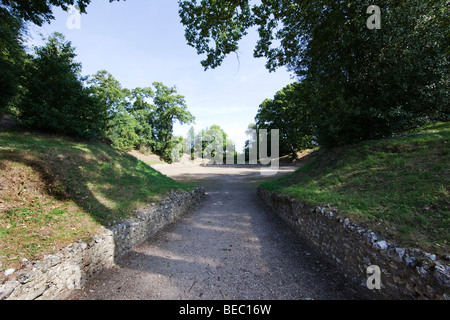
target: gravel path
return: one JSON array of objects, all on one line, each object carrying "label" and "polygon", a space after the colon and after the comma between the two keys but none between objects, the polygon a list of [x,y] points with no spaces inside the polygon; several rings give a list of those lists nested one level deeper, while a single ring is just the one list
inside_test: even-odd
[{"label": "gravel path", "polygon": [[[247,300],[336,299],[367,299],[367,290],[349,282],[321,258],[319,253],[305,244],[272,212],[258,200],[255,187],[263,180],[257,168],[233,167],[205,167],[161,166],[157,169],[178,180],[204,186],[207,192],[203,202],[194,210],[176,223],[170,226],[117,262],[117,267],[101,273],[71,299],[133,300],[200,300],[204,299]],[[294,170],[288,167],[281,170],[283,174]]]}]

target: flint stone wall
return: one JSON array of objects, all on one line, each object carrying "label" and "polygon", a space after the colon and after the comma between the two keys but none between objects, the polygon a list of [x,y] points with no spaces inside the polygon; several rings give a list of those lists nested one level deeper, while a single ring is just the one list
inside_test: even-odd
[{"label": "flint stone wall", "polygon": [[368,278],[367,267],[374,265],[379,266],[382,272],[381,277],[381,290],[376,290],[382,299],[403,299],[450,300],[450,256],[441,257],[418,250],[399,247],[393,242],[383,239],[376,234],[351,222],[348,218],[339,217],[338,210],[329,206],[319,207],[311,207],[287,196],[271,192],[259,187],[257,193],[260,198],[266,204],[289,225],[294,229],[299,236],[320,250],[326,259],[338,267],[341,272],[349,279],[366,287]]},{"label": "flint stone wall", "polygon": [[55,254],[45,256],[43,260],[32,262],[24,261],[22,269],[17,271],[13,270],[7,270],[8,280],[0,284],[0,300],[57,300],[67,298],[74,290],[82,289],[88,278],[100,271],[114,266],[116,260],[143,242],[169,224],[174,222],[190,209],[201,201],[205,193],[204,188],[198,188],[190,192],[184,191],[173,191],[164,199],[160,203],[151,205],[138,211],[135,219],[124,221],[108,229],[104,227],[102,233],[95,236],[87,243],[80,241],[69,245]]}]

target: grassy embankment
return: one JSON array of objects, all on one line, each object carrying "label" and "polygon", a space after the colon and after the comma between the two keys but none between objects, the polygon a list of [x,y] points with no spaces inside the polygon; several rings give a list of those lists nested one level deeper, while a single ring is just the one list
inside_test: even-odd
[{"label": "grassy embankment", "polygon": [[342,216],[346,216],[391,240],[395,240],[405,247],[416,247],[436,254],[448,254],[448,246],[450,239],[450,200],[449,196],[450,186],[450,123],[446,122],[426,127],[419,131],[390,139],[365,142],[329,150],[320,150],[313,153],[312,158],[306,165],[294,173],[276,180],[263,183],[265,189],[290,195],[311,205],[330,204],[338,208]]},{"label": "grassy embankment", "polygon": [[179,189],[189,190],[194,187],[179,183],[161,174],[145,163],[128,154],[101,143],[93,143],[79,142],[56,136],[18,132],[0,132],[0,271],[18,265],[25,258],[29,260],[39,258],[79,239],[86,240],[98,231],[101,226],[108,226],[129,217],[140,207],[156,202],[170,190]]}]

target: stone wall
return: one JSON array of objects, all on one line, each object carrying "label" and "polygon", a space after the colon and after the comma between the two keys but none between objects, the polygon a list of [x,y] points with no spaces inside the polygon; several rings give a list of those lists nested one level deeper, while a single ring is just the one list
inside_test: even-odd
[{"label": "stone wall", "polygon": [[329,206],[319,207],[312,207],[293,199],[288,196],[270,192],[258,187],[258,196],[276,213],[288,224],[293,227],[299,236],[320,250],[325,258],[332,263],[350,280],[366,287],[368,277],[367,270],[368,266],[377,265],[381,270],[381,289],[377,291],[382,299],[428,299],[437,300],[450,299],[450,256],[440,257],[419,250],[399,247],[393,242],[383,239],[369,229],[364,228],[353,223],[347,218],[341,217],[336,209]]},{"label": "stone wall", "polygon": [[124,221],[108,229],[104,228],[102,233],[95,236],[87,243],[80,241],[69,245],[55,254],[45,256],[43,260],[31,262],[24,261],[22,270],[7,270],[7,275],[9,280],[0,285],[0,300],[42,300],[65,299],[74,291],[83,287],[87,279],[103,269],[113,267],[116,260],[153,235],[169,224],[177,220],[192,207],[199,203],[205,193],[204,188],[198,188],[190,192],[182,191],[173,191],[158,204],[153,204],[136,212],[136,218]]}]

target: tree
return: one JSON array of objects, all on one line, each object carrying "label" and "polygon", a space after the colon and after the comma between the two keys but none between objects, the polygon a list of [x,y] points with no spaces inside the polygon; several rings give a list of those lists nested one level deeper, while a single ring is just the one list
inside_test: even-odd
[{"label": "tree", "polygon": [[129,102],[126,98],[131,94],[130,90],[123,88],[118,80],[105,70],[100,70],[89,79],[88,83],[97,99],[103,104],[103,106],[107,111],[109,118],[108,125],[106,131],[106,137],[112,141],[113,146],[128,151],[136,148],[139,144],[139,137],[136,132],[139,125],[138,121],[129,113]]},{"label": "tree", "polygon": [[[236,1],[211,0],[201,1],[200,5],[195,1],[179,1],[181,22],[186,26],[185,36],[189,44],[197,49],[198,54],[206,54],[207,58],[202,63],[205,69],[218,67],[227,55],[232,52],[237,52],[238,48],[238,43],[247,32],[246,30],[253,25],[253,17],[249,2],[240,0]],[[215,42],[215,46],[210,45],[212,39]]]},{"label": "tree", "polygon": [[9,103],[18,93],[20,83],[20,79],[23,74],[23,65],[26,58],[26,55],[24,47],[22,43],[22,37],[21,35],[24,27],[21,21],[10,15],[2,8],[0,8],[0,111],[6,111]]},{"label": "tree", "polygon": [[168,87],[159,82],[154,82],[155,94],[153,100],[155,106],[154,117],[153,134],[155,142],[155,151],[168,160],[171,155],[171,151],[176,143],[172,139],[174,122],[179,121],[180,124],[191,124],[196,118],[188,111],[184,96],[177,94],[176,87]]},{"label": "tree", "polygon": [[105,70],[100,70],[95,74],[90,77],[87,82],[98,99],[102,102],[109,113],[112,117],[122,107],[124,107],[125,99],[128,94],[128,90],[123,88],[118,80],[113,77],[110,73]]},{"label": "tree", "polygon": [[[41,27],[44,22],[49,22],[54,19],[52,11],[53,7],[59,7],[67,12],[69,6],[76,5],[79,9],[81,13],[86,13],[86,8],[92,0],[33,0],[29,1],[17,0],[0,0],[0,8],[9,12],[9,14],[14,16],[20,19],[24,22],[31,22]],[[118,1],[120,0],[109,0],[109,2]]]},{"label": "tree", "polygon": [[92,90],[84,86],[84,79],[81,75],[81,65],[75,61],[76,54],[70,42],[66,42],[62,34],[56,33],[49,38],[44,46],[35,48],[35,54],[26,68],[26,74],[23,86],[23,98],[19,106],[20,113],[19,118],[22,125],[28,128],[70,135],[83,138],[99,137],[103,134],[107,123],[107,109],[99,100],[95,98]]},{"label": "tree", "polygon": [[[11,100],[17,96],[20,85],[20,79],[23,75],[26,54],[22,42],[22,35],[26,29],[26,24],[31,22],[41,27],[44,22],[49,22],[54,19],[52,11],[54,7],[59,7],[67,11],[71,5],[76,5],[81,13],[86,13],[86,9],[91,0],[34,0],[30,1],[16,0],[0,0],[0,111],[5,111],[8,104]],[[121,0],[108,0],[111,2]]]},{"label": "tree", "polygon": [[266,99],[260,106],[257,114],[255,118],[257,128],[270,130],[275,129],[280,129],[280,153],[285,155],[290,154],[296,157],[298,151],[313,147],[315,143],[314,134],[314,125],[312,117],[313,112],[305,85],[305,83],[296,82],[287,86],[277,93],[273,99]]},{"label": "tree", "polygon": [[[257,130],[258,129],[256,123],[250,123],[247,128],[245,132],[247,137],[250,138],[245,141],[244,150],[245,161],[249,162],[257,160],[259,157],[258,153],[259,149],[259,139],[258,135]],[[250,163],[253,164],[255,163]]]},{"label": "tree", "polygon": [[130,102],[128,110],[138,124],[135,130],[139,138],[139,144],[138,148],[141,150],[151,150],[156,144],[154,133],[155,121],[155,106],[148,101],[153,98],[155,94],[151,87],[147,87],[145,88],[136,88],[131,91],[128,97],[129,97]]},{"label": "tree", "polygon": [[[194,151],[202,152],[199,154],[195,154],[195,158],[214,159],[220,164],[224,162],[227,156],[228,148],[227,140],[229,139],[227,134],[219,125],[213,125],[208,128],[203,129],[197,134],[194,140],[194,145],[198,147],[196,151],[194,146]],[[228,141],[229,143],[232,141]]]},{"label": "tree", "polygon": [[246,0],[235,1],[227,0],[180,1],[180,18],[186,29],[186,41],[201,54],[207,54],[202,63],[205,69],[218,67],[228,53],[237,52],[239,42],[251,27],[258,26],[259,39],[254,52],[254,57],[266,57],[268,70],[273,71],[280,67],[287,67],[301,80],[307,80],[307,86],[314,109],[314,114],[319,142],[326,147],[366,139],[383,137],[438,119],[448,119],[449,49],[448,0],[419,1],[380,0],[376,4],[382,8],[382,26],[380,30],[371,30],[366,27],[368,2],[349,0],[322,0],[316,1],[268,0],[252,5]]},{"label": "tree", "polygon": [[448,74],[448,30],[445,26],[446,15],[444,1],[430,1],[425,4],[421,1],[411,0],[409,1],[382,1],[377,3],[382,9],[382,25],[380,30],[370,30],[365,25],[366,16],[364,6],[350,3],[346,8],[337,4],[330,6],[329,12],[320,14],[321,28],[313,29],[312,38],[303,54],[303,62],[292,68],[298,73],[303,71],[309,82],[315,108],[318,139],[323,146],[332,146],[361,140],[386,137],[422,125],[427,122],[448,119],[449,111],[447,106],[449,73]]},{"label": "tree", "polygon": [[137,88],[130,90],[122,87],[119,81],[104,69],[94,74],[88,82],[96,96],[106,107],[110,116],[110,119],[107,131],[107,136],[112,142],[114,146],[127,151],[133,149],[148,150],[154,148],[155,143],[153,134],[154,120],[154,111],[155,107],[148,100],[154,98],[154,91],[150,88]]},{"label": "tree", "polygon": [[137,132],[139,127],[139,123],[124,107],[120,107],[115,113],[111,119],[108,124],[107,136],[112,142],[113,146],[126,151],[134,150],[139,148],[140,142],[140,138]]},{"label": "tree", "polygon": [[106,107],[111,118],[107,131],[107,135],[112,141],[115,146],[125,150],[138,149],[152,150],[168,160],[170,159],[171,151],[176,143],[172,140],[173,128],[175,121],[185,124],[193,122],[195,118],[187,109],[185,98],[181,95],[177,94],[176,87],[170,88],[159,82],[153,83],[153,87],[137,88],[130,90],[122,87],[119,81],[106,71],[102,70],[93,75],[89,82],[95,95]]}]

